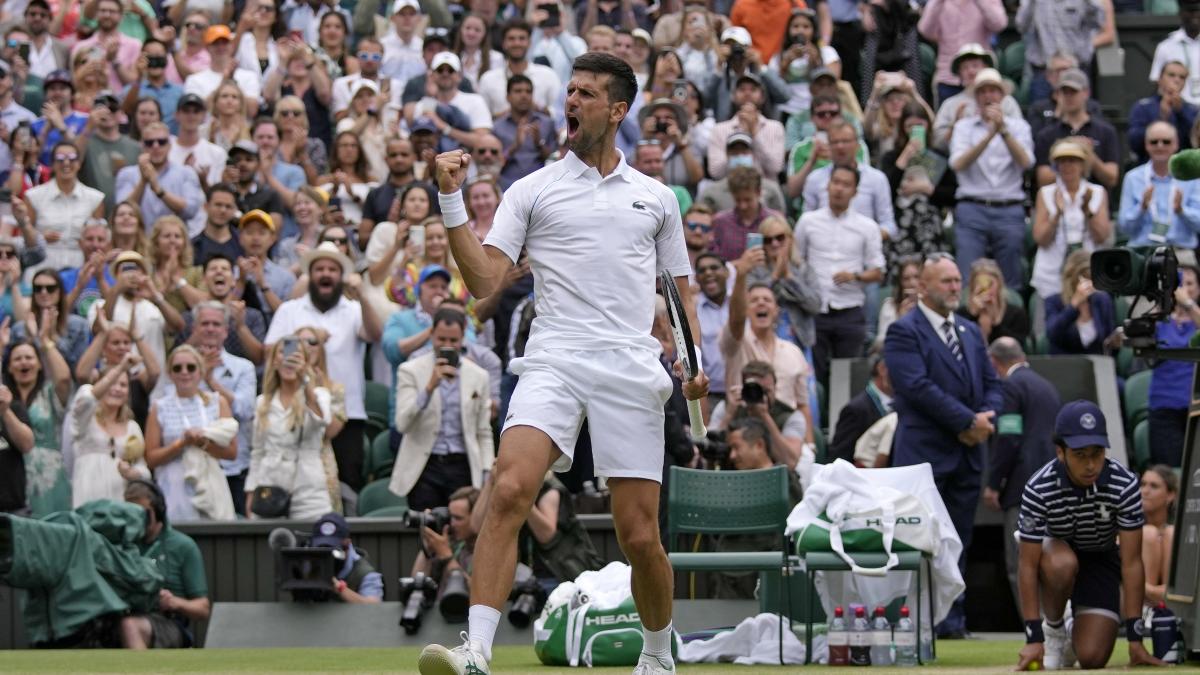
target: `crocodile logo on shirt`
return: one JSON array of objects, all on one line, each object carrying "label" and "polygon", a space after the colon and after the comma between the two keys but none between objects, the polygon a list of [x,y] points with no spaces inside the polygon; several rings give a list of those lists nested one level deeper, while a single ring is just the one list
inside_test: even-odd
[{"label": "crocodile logo on shirt", "polygon": [[645,205],[642,201],[634,201],[632,204],[632,208],[643,211],[647,209]]}]

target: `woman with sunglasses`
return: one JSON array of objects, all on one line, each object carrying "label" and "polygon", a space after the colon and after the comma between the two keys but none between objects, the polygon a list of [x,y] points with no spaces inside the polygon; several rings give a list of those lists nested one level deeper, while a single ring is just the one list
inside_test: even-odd
[{"label": "woman with sunglasses", "polygon": [[279,517],[303,520],[317,519],[332,510],[321,453],[327,428],[332,419],[330,391],[318,385],[299,337],[292,334],[269,347],[261,394],[257,399],[252,443],[251,463],[245,484],[246,513],[252,518],[252,495],[259,485],[281,486],[290,496],[287,512]]},{"label": "woman with sunglasses", "polygon": [[43,341],[40,352],[37,344],[28,340],[10,341],[9,319],[0,324],[0,346],[4,346],[3,383],[26,408],[34,434],[34,449],[24,456],[28,503],[35,518],[71,508],[71,490],[60,445],[66,404],[71,391],[70,370],[53,341]]},{"label": "woman with sunglasses", "polygon": [[201,129],[201,134],[211,142],[228,151],[238,141],[250,139],[250,130],[247,118],[245,97],[240,87],[235,81],[227,79],[220,84],[214,92],[209,102],[210,118]]},{"label": "woman with sunglasses", "polygon": [[350,29],[343,14],[331,10],[322,16],[319,23],[318,44],[314,50],[319,61],[324,65],[330,81],[348,75],[356,74],[360,71],[358,59],[347,49],[347,37],[350,33]]},{"label": "woman with sunglasses", "polygon": [[782,337],[795,343],[806,352],[806,357],[811,362],[811,350],[815,342],[814,317],[821,312],[822,299],[819,284],[814,271],[804,260],[792,255],[793,242],[792,229],[782,217],[769,216],[758,226],[763,238],[765,262],[749,272],[747,287],[763,282],[771,288],[781,311],[778,331]]},{"label": "woman with sunglasses", "polygon": [[109,87],[108,72],[108,63],[103,55],[93,55],[91,50],[84,49],[77,52],[72,61],[72,79],[74,86],[72,96],[72,106],[76,111],[86,112],[91,110],[96,96],[99,92]]},{"label": "woman with sunglasses", "polygon": [[470,13],[463,18],[454,34],[451,50],[460,57],[463,75],[478,92],[479,88],[479,78],[485,73],[496,68],[504,68],[504,55],[491,48],[492,42],[487,21],[480,14]]},{"label": "woman with sunglasses", "polygon": [[74,368],[75,381],[80,384],[95,384],[104,372],[122,362],[129,353],[139,357],[136,364],[129,371],[130,379],[127,398],[135,420],[139,426],[144,427],[148,415],[149,393],[155,389],[161,372],[161,365],[143,339],[135,336],[134,326],[108,322],[100,312],[95,325],[96,334]]},{"label": "woman with sunglasses", "polygon": [[32,296],[28,306],[24,301],[14,303],[13,312],[12,336],[17,340],[29,338],[41,341],[52,340],[72,370],[86,349],[90,338],[90,332],[85,318],[70,311],[60,275],[53,270],[43,269],[34,274],[31,286]]},{"label": "woman with sunglasses", "polygon": [[237,45],[236,58],[238,67],[263,76],[280,64],[277,42],[286,34],[286,25],[273,0],[250,0],[245,6],[236,26],[234,41]]},{"label": "woman with sunglasses", "polygon": [[[274,117],[280,129],[279,154],[284,161],[298,165],[304,170],[307,184],[314,184],[320,174],[326,171],[328,162],[325,143],[320,138],[310,135],[309,118],[306,108],[307,103],[293,89],[277,102]],[[303,63],[303,57],[295,56],[287,60],[289,72],[297,67],[293,64]],[[324,109],[315,111],[328,120],[329,112],[327,107],[319,106]],[[307,96],[311,91],[311,87],[302,94]]]},{"label": "woman with sunglasses", "polygon": [[466,188],[466,204],[469,217],[468,226],[482,242],[490,231],[496,211],[502,198],[502,194],[494,179],[485,176],[477,178],[469,183]]},{"label": "woman with sunglasses", "polygon": [[[194,485],[188,478],[182,456],[188,448],[198,448],[215,460],[231,460],[237,457],[236,433],[228,445],[220,445],[206,436],[205,429],[219,419],[233,419],[230,407],[223,397],[201,391],[200,386],[205,377],[205,361],[195,348],[186,344],[175,348],[167,358],[168,377],[172,386],[165,389],[165,394],[151,404],[145,430],[146,462],[153,472],[167,504],[168,518],[175,522],[212,518],[214,514],[225,512],[221,503],[211,508],[198,509],[194,499],[197,495]],[[228,512],[232,513],[233,507],[227,484],[223,479],[218,485],[225,485],[224,494],[202,495],[202,503],[208,504],[221,499],[229,500]]]},{"label": "woman with sunglasses", "polygon": [[325,346],[328,339],[328,332],[320,328],[308,326],[300,328],[296,334],[300,339],[315,385],[330,391],[330,421],[325,431],[321,452],[321,459],[325,472],[326,484],[333,510],[341,513],[343,508],[337,464],[331,441],[341,432],[347,420],[344,385],[330,377],[327,365]]},{"label": "woman with sunglasses", "polygon": [[360,140],[352,131],[346,130],[336,134],[333,143],[333,152],[329,162],[329,173],[318,178],[316,183],[332,197],[339,198],[345,221],[353,227],[362,220],[362,205],[370,191],[379,184],[374,179]]},{"label": "woman with sunglasses", "polygon": [[143,96],[137,102],[134,114],[130,122],[129,136],[136,141],[142,141],[142,130],[152,123],[164,121],[161,106],[157,99],[149,96]]},{"label": "woman with sunglasses", "polygon": [[145,443],[142,431],[134,419],[129,404],[130,371],[140,364],[140,356],[130,351],[115,365],[105,370],[95,384],[83,384],[73,397],[70,413],[71,446],[74,458],[70,468],[72,489],[73,509],[95,499],[122,501],[126,482],[135,479],[150,480],[151,474],[144,460]]}]

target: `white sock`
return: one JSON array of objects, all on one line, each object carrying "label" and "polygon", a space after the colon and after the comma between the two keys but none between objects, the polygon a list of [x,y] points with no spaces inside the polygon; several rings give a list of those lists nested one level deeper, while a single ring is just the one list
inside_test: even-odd
[{"label": "white sock", "polygon": [[492,655],[492,646],[501,614],[499,610],[485,605],[473,605],[469,608],[468,625],[468,636],[469,641],[481,647],[485,659],[490,662]]},{"label": "white sock", "polygon": [[656,658],[664,665],[674,665],[671,651],[673,630],[670,622],[666,627],[657,631],[648,630],[643,625],[643,646],[642,653]]}]

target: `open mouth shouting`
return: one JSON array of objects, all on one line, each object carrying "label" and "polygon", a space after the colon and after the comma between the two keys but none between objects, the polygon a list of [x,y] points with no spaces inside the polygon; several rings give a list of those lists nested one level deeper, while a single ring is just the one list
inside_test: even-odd
[{"label": "open mouth shouting", "polygon": [[568,142],[574,142],[578,140],[578,136],[581,126],[581,124],[577,113],[573,112],[566,112],[567,129],[568,133],[567,136]]}]

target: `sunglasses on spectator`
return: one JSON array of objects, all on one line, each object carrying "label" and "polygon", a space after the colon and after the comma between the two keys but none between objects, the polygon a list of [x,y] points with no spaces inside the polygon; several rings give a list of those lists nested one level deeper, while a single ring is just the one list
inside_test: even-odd
[{"label": "sunglasses on spectator", "polygon": [[780,234],[773,236],[764,236],[763,239],[764,244],[768,244],[781,243],[785,242],[787,238],[787,234]]},{"label": "sunglasses on spectator", "polygon": [[474,154],[487,155],[494,155],[498,156],[502,153],[500,149],[488,148],[478,148],[474,150]]},{"label": "sunglasses on spectator", "polygon": [[347,245],[349,241],[347,237],[344,236],[340,237],[333,236],[329,236],[322,239],[325,242],[329,242],[334,243],[338,245]]},{"label": "sunglasses on spectator", "polygon": [[310,346],[320,346],[320,340],[315,337],[309,337],[307,338],[303,338],[303,341]]},{"label": "sunglasses on spectator", "polygon": [[17,258],[17,254],[15,250],[9,249],[0,249],[0,259],[13,259]]},{"label": "sunglasses on spectator", "polygon": [[203,23],[199,22],[188,22],[184,24],[187,29],[197,30],[201,31],[205,30],[209,27],[208,24]]},{"label": "sunglasses on spectator", "polygon": [[710,264],[712,265],[707,265],[696,268],[696,274],[702,274],[720,271],[724,267],[719,264]]},{"label": "sunglasses on spectator", "polygon": [[381,62],[383,57],[382,53],[378,53],[358,52],[357,57],[360,61],[364,61]]},{"label": "sunglasses on spectator", "polygon": [[80,157],[76,154],[68,154],[64,155],[55,155],[52,160],[56,163],[67,163],[76,161]]},{"label": "sunglasses on spectator", "polygon": [[452,68],[448,66],[444,66],[436,69],[435,72],[440,75],[449,75],[457,72]]},{"label": "sunglasses on spectator", "polygon": [[273,13],[276,11],[274,5],[261,5],[256,8],[256,12],[263,13]]},{"label": "sunglasses on spectator", "polygon": [[1147,139],[1146,143],[1153,146],[1164,145],[1162,146],[1170,145],[1173,141],[1173,139],[1167,138],[1160,138],[1156,139]]},{"label": "sunglasses on spectator", "polygon": [[143,138],[143,145],[146,147],[152,147],[156,145],[164,147],[170,144],[170,138],[159,138],[155,139],[151,138]]},{"label": "sunglasses on spectator", "polygon": [[306,111],[300,110],[289,109],[279,110],[279,115],[286,117],[300,117],[304,115]]},{"label": "sunglasses on spectator", "polygon": [[57,284],[35,284],[32,285],[33,294],[44,293],[48,294],[58,291],[59,287]]},{"label": "sunglasses on spectator", "polygon": [[824,119],[828,119],[836,117],[840,114],[840,110],[820,110],[813,113],[813,117]]},{"label": "sunglasses on spectator", "polygon": [[177,363],[172,365],[171,371],[177,374],[185,371],[189,373],[195,373],[198,369],[198,365],[194,363]]},{"label": "sunglasses on spectator", "polygon": [[698,231],[706,233],[712,230],[712,224],[704,223],[698,221],[687,221],[686,224],[687,228],[694,231]]}]

